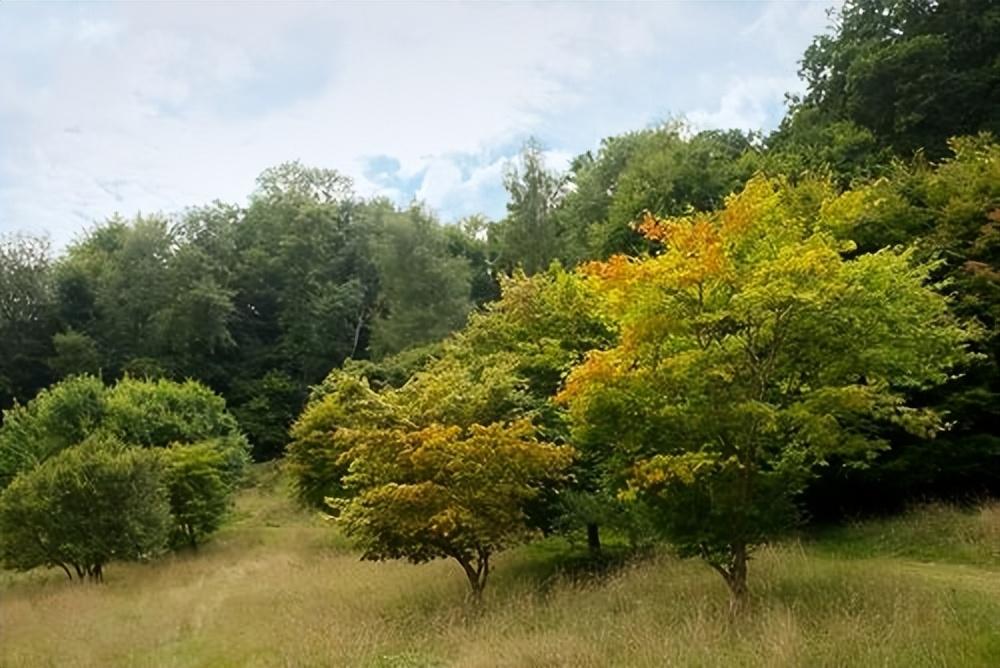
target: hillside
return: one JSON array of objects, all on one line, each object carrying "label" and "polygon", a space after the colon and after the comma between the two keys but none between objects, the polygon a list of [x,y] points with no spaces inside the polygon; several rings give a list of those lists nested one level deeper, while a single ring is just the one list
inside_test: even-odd
[{"label": "hillside", "polygon": [[230,523],[201,551],[173,556],[153,564],[111,564],[105,586],[68,583],[60,572],[0,573],[0,666],[651,666],[674,665],[822,666],[859,665],[908,666],[992,666],[1000,663],[1000,505],[967,512],[944,507],[926,507],[903,517],[826,530],[764,550],[753,563],[753,609],[742,622],[727,622],[725,585],[706,565],[658,553],[600,577],[573,574],[574,548],[554,538],[501,556],[482,615],[470,614],[463,602],[466,587],[459,569],[449,562],[423,565],[363,563],[331,526],[296,509],[288,499],[284,481],[272,467],[257,467],[253,486],[241,491]]}]

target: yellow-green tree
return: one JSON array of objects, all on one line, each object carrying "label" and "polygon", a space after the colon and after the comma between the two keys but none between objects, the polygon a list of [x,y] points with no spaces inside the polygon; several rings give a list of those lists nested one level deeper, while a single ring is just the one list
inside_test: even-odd
[{"label": "yellow-green tree", "polygon": [[914,261],[912,252],[896,248],[857,256],[842,217],[831,214],[822,204],[833,195],[821,183],[792,188],[781,181],[756,177],[719,212],[663,220],[647,218],[641,231],[663,250],[642,258],[617,257],[584,268],[608,317],[616,322],[621,336],[615,348],[591,353],[572,373],[560,398],[569,405],[577,440],[611,443],[624,483],[623,496],[645,500],[657,509],[657,520],[682,555],[701,556],[726,580],[734,610],[741,609],[747,598],[747,564],[755,547],[785,529],[796,520],[796,497],[816,468],[835,452],[862,461],[887,444],[869,435],[873,424],[890,423],[927,435],[942,428],[939,415],[906,406],[905,391],[942,382],[969,357],[964,347],[971,333],[950,314],[946,300],[927,283],[932,266]]},{"label": "yellow-green tree", "polygon": [[441,558],[455,559],[467,576],[473,600],[480,601],[490,570],[490,559],[496,552],[531,536],[524,507],[546,484],[559,478],[572,459],[571,449],[541,441],[529,419],[511,419],[523,397],[522,384],[512,367],[495,358],[493,366],[468,366],[451,356],[432,362],[400,389],[373,390],[365,379],[344,371],[334,372],[324,385],[322,396],[315,398],[293,428],[288,460],[299,498],[315,505],[322,501],[370,560],[406,559],[416,563]]}]

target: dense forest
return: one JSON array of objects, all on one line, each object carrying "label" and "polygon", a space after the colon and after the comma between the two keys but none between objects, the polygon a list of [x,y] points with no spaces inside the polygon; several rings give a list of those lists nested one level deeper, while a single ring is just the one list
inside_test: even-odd
[{"label": "dense forest", "polygon": [[[101,578],[106,560],[142,559],[161,550],[198,544],[219,526],[246,462],[283,458],[301,503],[335,514],[369,559],[453,559],[462,566],[474,598],[482,595],[494,553],[537,532],[579,533],[596,554],[609,534],[639,545],[663,537],[683,555],[703,558],[726,580],[738,610],[747,593],[747,563],[755,548],[799,523],[896,510],[915,498],[971,498],[1000,492],[1000,6],[987,0],[852,0],[833,16],[833,31],[816,38],[800,60],[805,94],[789,98],[786,117],[773,133],[694,129],[679,119],[603,139],[561,173],[546,165],[544,146],[530,140],[506,170],[507,215],[443,222],[422,204],[360,198],[338,171],[291,162],[263,170],[246,204],[215,202],[178,212],[109,217],[55,254],[44,236],[0,236],[0,553],[9,567],[60,566],[70,576]],[[80,470],[100,483],[81,485]]]}]

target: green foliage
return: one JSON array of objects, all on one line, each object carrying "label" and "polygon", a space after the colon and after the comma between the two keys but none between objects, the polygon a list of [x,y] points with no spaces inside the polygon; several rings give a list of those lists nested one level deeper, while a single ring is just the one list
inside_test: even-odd
[{"label": "green foliage", "polygon": [[95,340],[86,334],[71,329],[54,335],[52,339],[52,343],[54,354],[48,361],[48,365],[57,378],[63,378],[75,375],[92,375],[99,374],[101,366],[100,354]]},{"label": "green foliage", "polygon": [[317,507],[333,507],[346,531],[360,544],[369,559],[405,558],[416,562],[450,557],[462,565],[474,597],[479,599],[489,573],[492,554],[529,535],[525,506],[545,484],[558,478],[571,461],[571,449],[538,441],[531,421],[512,418],[523,413],[528,397],[509,357],[494,356],[490,364],[468,365],[453,354],[432,360],[399,389],[389,386],[373,391],[366,378],[349,371],[336,371],[328,377],[292,430],[287,463],[299,500]]},{"label": "green foliage", "polygon": [[343,439],[342,428],[375,428],[394,424],[393,409],[379,394],[372,390],[365,378],[353,373],[335,370],[328,377],[290,431],[292,440],[288,447],[286,465],[293,481],[296,496],[302,503],[318,508],[325,508],[325,498],[338,494],[342,487],[342,480],[348,470],[344,455],[349,446]]},{"label": "green foliage", "polygon": [[[796,101],[774,143],[801,155],[818,148],[821,154],[847,156],[845,175],[866,173],[872,163],[861,152],[851,158],[852,146],[863,149],[869,142],[908,158],[918,149],[933,159],[946,155],[948,137],[985,131],[1000,132],[999,98],[1000,68],[995,55],[1000,49],[1000,8],[988,0],[972,0],[964,2],[933,2],[929,0],[850,0],[834,14],[834,33],[817,36],[803,56],[800,73],[808,88],[804,98]],[[835,143],[830,150],[823,147],[822,138]]]},{"label": "green foliage", "polygon": [[862,463],[887,445],[871,433],[875,424],[890,424],[915,434],[930,435],[942,427],[934,412],[907,407],[904,392],[945,382],[953,369],[970,359],[964,345],[971,335],[949,312],[947,301],[929,287],[933,265],[915,261],[913,251],[889,250],[847,258],[854,245],[836,237],[844,231],[822,215],[823,205],[781,182],[756,178],[720,212],[666,220],[646,219],[643,234],[665,247],[661,254],[634,259],[618,256],[585,270],[602,298],[604,311],[620,325],[620,342],[612,349],[593,353],[571,374],[561,398],[570,405],[578,440],[610,444],[626,486],[622,498],[641,498],[658,510],[658,521],[681,554],[702,556],[724,576],[738,608],[746,597],[746,566],[752,547],[778,534],[796,520],[795,501],[816,468],[836,453]]},{"label": "green foliage", "polygon": [[[63,453],[106,441],[128,448],[155,448],[163,452],[164,479],[156,484],[167,484],[174,543],[195,544],[217,528],[248,463],[248,447],[223,399],[195,381],[180,383],[125,378],[109,388],[92,376],[71,377],[43,391],[26,405],[7,411],[0,432],[0,489],[10,487]],[[64,468],[77,460],[67,458]]]},{"label": "green foliage", "polygon": [[107,414],[102,427],[126,443],[150,447],[165,447],[173,443],[191,443],[238,433],[237,422],[227,411],[224,399],[196,381],[175,382],[161,379],[152,381],[126,377],[110,389],[107,395]]},{"label": "green foliage", "polygon": [[234,401],[233,414],[253,446],[253,456],[256,461],[266,461],[281,455],[287,442],[292,419],[304,402],[304,391],[300,384],[281,371],[271,371],[261,378],[242,383],[233,389]]},{"label": "green foliage", "polygon": [[0,490],[9,485],[20,472],[28,470],[64,450],[83,441],[99,430],[107,415],[107,391],[100,379],[90,376],[81,376],[67,379],[41,392],[25,405],[19,405],[5,412],[0,434]]},{"label": "green foliage", "polygon": [[97,437],[65,450],[16,478],[0,495],[0,554],[6,567],[25,570],[41,566],[59,566],[71,577],[102,579],[104,566],[111,560],[128,561],[155,557],[165,546],[170,524],[170,508],[163,482],[159,453],[125,447],[116,440]]},{"label": "green foliage", "polygon": [[50,340],[57,326],[55,321],[56,297],[53,286],[52,263],[48,241],[43,238],[18,235],[0,235],[0,339],[3,343],[3,353],[0,357],[0,409],[8,408],[18,399],[23,401],[49,382],[50,374],[44,359],[51,353]]},{"label": "green foliage", "polygon": [[555,212],[565,194],[565,179],[546,168],[542,145],[531,139],[523,147],[517,162],[508,165],[504,178],[504,184],[508,193],[507,216],[495,229],[500,250],[500,260],[503,266],[509,270],[519,267],[529,274],[544,270],[553,261],[564,257],[566,248],[562,228]]},{"label": "green foliage", "polygon": [[374,323],[372,350],[377,357],[398,352],[406,348],[440,340],[463,323],[472,307],[470,296],[470,269],[466,259],[452,254],[448,248],[447,240],[440,227],[426,212],[414,207],[404,213],[387,212],[375,248],[375,260],[379,273],[381,313]]},{"label": "green foliage", "polygon": [[646,211],[658,215],[677,215],[692,209],[701,211],[710,210],[720,205],[724,197],[741,186],[753,173],[755,165],[751,152],[755,138],[738,131],[704,131],[687,138],[682,123],[668,123],[661,126],[604,139],[597,154],[585,153],[574,160],[569,178],[573,185],[556,214],[566,232],[569,258],[576,261],[597,257],[604,258],[618,252],[639,252],[647,247],[647,242],[634,229]]},{"label": "green foliage", "polygon": [[232,489],[232,481],[228,480],[225,452],[213,443],[197,443],[186,445],[175,445],[164,452],[165,466],[164,475],[169,497],[173,527],[171,542],[175,547],[183,545],[195,547],[207,536],[219,528],[229,506]]}]

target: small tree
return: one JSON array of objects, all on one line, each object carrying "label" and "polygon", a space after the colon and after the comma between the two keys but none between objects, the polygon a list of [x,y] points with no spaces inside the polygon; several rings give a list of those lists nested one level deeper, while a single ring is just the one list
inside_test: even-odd
[{"label": "small tree", "polygon": [[15,479],[0,496],[0,556],[7,567],[24,570],[42,566],[59,566],[71,580],[74,576],[102,581],[104,567],[110,560],[133,561],[157,555],[165,546],[170,523],[170,512],[158,453],[130,448],[110,439],[91,440],[62,452]]},{"label": "small tree", "polygon": [[351,430],[346,436],[353,444],[346,456],[350,461],[350,473],[343,481],[349,496],[330,501],[347,533],[358,541],[367,560],[404,559],[417,563],[439,558],[451,558],[458,562],[467,577],[474,602],[479,603],[490,572],[491,555],[528,535],[523,508],[524,503],[536,495],[540,481],[559,475],[570,462],[570,450],[536,441],[532,425],[524,421],[509,425],[474,426],[467,430],[452,426],[433,425],[418,430],[390,429]]},{"label": "small tree", "polygon": [[641,231],[664,249],[658,255],[635,259],[618,256],[586,268],[606,312],[618,325],[621,340],[612,350],[594,352],[571,374],[561,398],[570,405],[577,439],[611,444],[625,486],[623,498],[642,498],[658,510],[658,520],[682,555],[701,555],[726,580],[735,612],[747,599],[747,565],[754,548],[789,526],[796,518],[795,499],[815,468],[835,453],[863,461],[887,444],[868,436],[874,423],[893,423],[911,431],[930,435],[942,426],[937,415],[905,406],[905,391],[946,381],[949,369],[969,359],[964,344],[970,334],[950,315],[946,299],[927,286],[931,265],[916,263],[908,250],[887,250],[846,259],[855,246],[837,237],[846,231],[816,201],[778,181],[756,178],[720,212],[666,220],[647,219]]},{"label": "small tree", "polygon": [[165,481],[167,486],[173,522],[171,544],[175,547],[186,545],[195,549],[203,538],[218,529],[228,509],[232,489],[227,479],[224,451],[212,443],[199,443],[191,445],[176,445],[165,451]]},{"label": "small tree", "polygon": [[[224,400],[204,386],[192,381],[181,383],[163,380],[154,381],[125,378],[109,389],[96,377],[80,376],[69,378],[43,391],[28,404],[6,411],[0,433],[0,489],[64,451],[90,439],[117,441],[131,447],[166,449],[164,460],[175,522],[174,543],[195,544],[218,526],[248,462],[248,447],[233,418],[226,410]],[[193,445],[191,452],[183,449]]]},{"label": "small tree", "polygon": [[419,562],[440,558],[456,559],[468,578],[473,599],[479,602],[490,571],[490,557],[498,551],[531,535],[524,507],[545,484],[563,475],[573,451],[537,440],[534,426],[527,420],[505,420],[504,415],[518,411],[523,398],[522,385],[508,364],[474,368],[449,355],[431,363],[400,389],[373,390],[365,379],[344,371],[333,372],[293,429],[288,461],[298,496],[304,502],[334,510],[346,532],[360,544],[366,558],[376,560],[398,558]]}]

